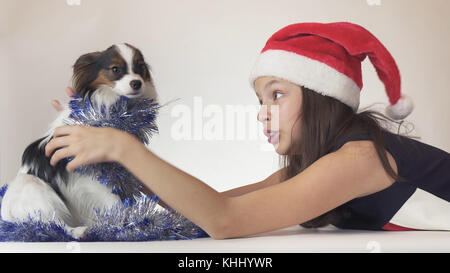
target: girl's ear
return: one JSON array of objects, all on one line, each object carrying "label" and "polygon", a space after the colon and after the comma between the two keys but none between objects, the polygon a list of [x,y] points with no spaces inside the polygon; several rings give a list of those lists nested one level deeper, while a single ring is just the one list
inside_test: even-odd
[{"label": "girl's ear", "polygon": [[89,85],[95,78],[96,62],[97,57],[102,53],[100,52],[94,52],[88,53],[83,55],[78,58],[73,66],[73,70],[72,85],[74,94],[83,95],[88,92],[90,88]]}]

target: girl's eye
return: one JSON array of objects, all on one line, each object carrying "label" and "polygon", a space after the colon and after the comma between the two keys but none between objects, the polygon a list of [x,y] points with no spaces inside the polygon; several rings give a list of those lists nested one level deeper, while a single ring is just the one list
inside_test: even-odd
[{"label": "girl's eye", "polygon": [[282,95],[283,95],[283,94],[277,91],[275,91],[274,94],[275,99],[278,99],[280,97],[277,97],[277,94]]}]

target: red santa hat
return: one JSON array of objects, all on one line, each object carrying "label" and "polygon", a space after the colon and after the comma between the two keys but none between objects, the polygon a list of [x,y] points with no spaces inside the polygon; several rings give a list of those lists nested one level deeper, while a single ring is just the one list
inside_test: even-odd
[{"label": "red santa hat", "polygon": [[403,119],[413,111],[413,104],[410,98],[401,94],[400,85],[400,73],[392,56],[377,38],[364,28],[358,25],[346,22],[338,22],[336,23],[298,23],[287,26],[278,31],[271,36],[262,50],[250,75],[250,83],[254,88],[254,81],[261,76],[275,76],[308,88],[323,95],[332,97],[351,107],[356,113],[360,102],[360,93],[363,86],[361,67],[361,62],[368,56],[375,68],[379,78],[384,84],[390,103],[386,108],[386,114],[393,119]]}]

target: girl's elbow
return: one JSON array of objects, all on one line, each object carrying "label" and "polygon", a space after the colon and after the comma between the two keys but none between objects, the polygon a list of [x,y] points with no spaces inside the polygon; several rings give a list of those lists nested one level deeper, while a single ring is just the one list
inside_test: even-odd
[{"label": "girl's elbow", "polygon": [[232,226],[233,224],[229,217],[225,216],[226,214],[227,213],[223,213],[220,217],[216,218],[210,228],[208,233],[210,237],[216,240],[221,240],[233,238],[233,234],[232,233],[233,231]]},{"label": "girl's elbow", "polygon": [[208,231],[210,232],[207,232],[210,237],[215,240],[222,240],[231,238],[231,237],[228,231],[229,231],[229,227],[227,221],[223,219],[221,219],[214,225],[212,226],[215,226]]},{"label": "girl's elbow", "polygon": [[220,240],[229,239],[224,236],[217,234],[210,234],[210,237],[215,240]]},{"label": "girl's elbow", "polygon": [[210,237],[216,240],[220,240],[234,238],[234,234],[236,225],[235,220],[233,216],[233,206],[232,208],[231,198],[224,198],[223,206],[219,209],[220,213],[216,213],[211,222],[210,220],[211,225],[209,225],[209,229],[205,231],[210,235]]}]

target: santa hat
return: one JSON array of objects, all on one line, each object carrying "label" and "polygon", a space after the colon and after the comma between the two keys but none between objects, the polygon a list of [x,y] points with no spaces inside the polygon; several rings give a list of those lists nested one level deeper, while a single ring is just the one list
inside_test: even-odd
[{"label": "santa hat", "polygon": [[336,23],[300,23],[287,26],[278,31],[271,36],[262,50],[250,75],[250,82],[253,88],[256,77],[265,76],[275,76],[308,88],[323,95],[332,97],[351,107],[356,113],[360,102],[360,93],[363,86],[361,68],[361,62],[368,56],[375,68],[379,78],[384,84],[390,103],[386,108],[386,114],[393,119],[403,119],[413,111],[413,104],[410,98],[400,93],[400,73],[392,56],[377,38],[364,28],[358,25],[346,22],[338,22]]}]

